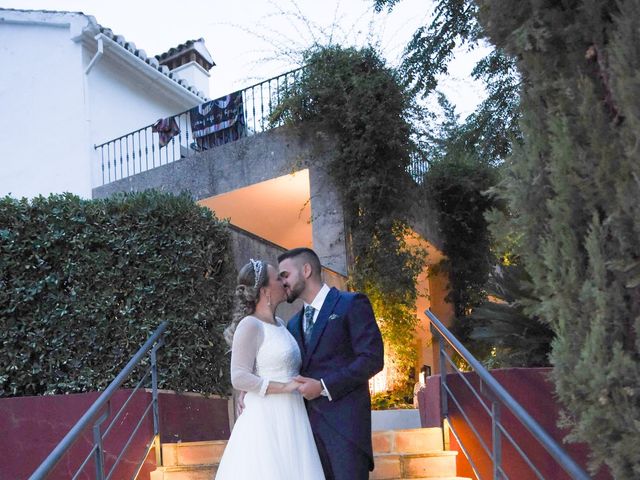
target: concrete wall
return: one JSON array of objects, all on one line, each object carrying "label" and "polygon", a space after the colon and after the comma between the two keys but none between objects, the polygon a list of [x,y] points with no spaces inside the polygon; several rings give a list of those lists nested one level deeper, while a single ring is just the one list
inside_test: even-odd
[{"label": "concrete wall", "polygon": [[301,138],[295,129],[281,127],[227,144],[94,189],[93,198],[103,198],[117,192],[141,191],[152,188],[176,194],[188,191],[196,201],[285,175],[305,168],[309,168],[313,239],[313,246],[324,265],[342,275],[346,275],[347,269],[343,214],[337,191],[323,167],[327,162],[326,157],[332,154],[331,145],[327,142],[324,150],[317,150]]},{"label": "concrete wall", "polygon": [[[250,258],[263,260],[277,267],[277,257],[286,250],[243,230],[231,227],[231,236],[234,248],[234,259],[237,272],[248,262]],[[281,318],[287,321],[298,311],[302,308],[302,302],[298,300],[292,304],[282,303],[278,308],[276,314]]]}]

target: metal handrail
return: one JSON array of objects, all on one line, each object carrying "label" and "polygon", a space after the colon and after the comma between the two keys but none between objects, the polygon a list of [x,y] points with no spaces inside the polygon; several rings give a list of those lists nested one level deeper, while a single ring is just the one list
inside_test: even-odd
[{"label": "metal handrail", "polygon": [[[109,408],[109,402],[114,394],[150,350],[152,358],[152,365],[151,369],[153,386],[152,401],[154,416],[154,436],[159,436],[157,384],[155,361],[155,352],[163,343],[162,337],[168,325],[168,322],[162,322],[148,339],[116,377],[59,443],[29,478],[29,480],[45,480],[64,455],[80,437],[86,428],[90,426],[97,415],[102,412],[105,407]],[[95,443],[90,454],[102,456],[101,437],[99,430],[99,425],[106,416],[93,423]],[[96,478],[102,478],[99,472]],[[155,454],[158,455],[159,449]],[[96,464],[101,463],[97,460]]]},{"label": "metal handrail", "polygon": [[[507,391],[446,327],[429,309],[424,312],[428,317],[436,334],[440,339],[444,339],[473,369],[483,383],[491,392],[494,399],[492,407],[492,433],[494,448],[494,478],[501,478],[503,473],[501,463],[501,450],[496,444],[500,438],[500,419],[499,404],[503,405],[508,408],[511,412],[544,448],[573,479],[582,480],[587,480],[591,478],[542,427]],[[442,374],[440,374],[441,388],[442,414],[445,419],[448,415],[447,401],[446,368],[442,367],[447,364],[442,361],[446,355],[442,341],[439,341]]]}]

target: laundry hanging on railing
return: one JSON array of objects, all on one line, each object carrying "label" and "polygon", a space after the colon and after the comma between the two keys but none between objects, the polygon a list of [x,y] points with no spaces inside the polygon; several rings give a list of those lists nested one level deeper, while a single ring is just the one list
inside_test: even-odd
[{"label": "laundry hanging on railing", "polygon": [[180,133],[180,129],[174,117],[167,117],[169,118],[158,119],[152,126],[152,132],[158,133],[159,137],[159,143],[160,147],[165,147],[171,140],[174,136]]},{"label": "laundry hanging on railing", "polygon": [[193,136],[199,149],[204,149],[234,141],[246,135],[242,92],[238,91],[225,96],[202,104],[189,110]]}]

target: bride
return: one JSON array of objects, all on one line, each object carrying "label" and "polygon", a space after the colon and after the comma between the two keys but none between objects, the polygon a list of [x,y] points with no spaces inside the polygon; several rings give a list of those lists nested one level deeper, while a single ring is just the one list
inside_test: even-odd
[{"label": "bride", "polygon": [[292,380],[299,372],[301,364],[301,354],[296,341],[288,331],[283,321],[275,315],[276,307],[286,299],[285,291],[276,269],[263,261],[252,260],[240,270],[236,292],[236,305],[232,323],[225,332],[225,339],[232,345],[231,376],[233,387],[246,393],[244,400],[245,408],[235,424],[217,472],[216,480],[251,480],[258,478],[265,480],[325,480],[324,475],[302,396],[298,391],[299,383]]}]

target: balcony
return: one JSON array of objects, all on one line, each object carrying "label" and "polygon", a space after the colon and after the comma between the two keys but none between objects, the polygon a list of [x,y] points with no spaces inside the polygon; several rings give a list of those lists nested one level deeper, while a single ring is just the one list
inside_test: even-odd
[{"label": "balcony", "polygon": [[[278,127],[282,124],[269,122],[270,116],[280,103],[296,86],[306,67],[301,67],[250,86],[236,92],[167,118],[164,125],[151,124],[94,147],[98,164],[96,186],[105,185],[196,154],[217,146]],[[222,124],[212,125],[199,131],[195,111],[211,103],[219,103],[221,111],[228,107],[224,102],[232,102],[231,108],[235,111],[234,128],[225,128]],[[426,169],[426,162],[419,160],[413,160],[407,170],[417,182]],[[166,130],[158,132],[158,128]]]},{"label": "balcony", "polygon": [[[193,113],[202,105],[166,118],[166,125],[160,125],[166,132],[159,131],[151,124],[119,137],[95,146],[100,180],[97,185],[104,185],[193,155],[197,153],[231,141],[265,131],[280,125],[269,123],[269,117],[279,103],[291,90],[299,79],[304,67],[302,67],[258,83],[226,96],[203,105],[216,104],[222,110],[235,108],[235,129],[224,128],[223,124],[211,125],[207,128],[200,130],[196,129],[198,120]],[[226,105],[230,101],[234,104]]]}]

